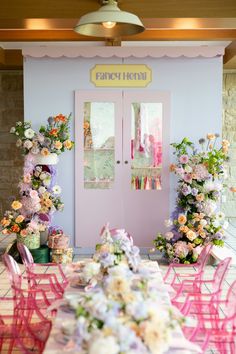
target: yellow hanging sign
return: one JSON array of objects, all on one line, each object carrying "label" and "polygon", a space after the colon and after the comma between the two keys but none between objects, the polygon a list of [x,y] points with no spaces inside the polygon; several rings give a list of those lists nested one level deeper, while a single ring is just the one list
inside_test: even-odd
[{"label": "yellow hanging sign", "polygon": [[146,65],[142,64],[97,64],[91,69],[90,74],[90,79],[93,84],[97,87],[108,87],[121,88],[125,87],[142,88],[147,86],[152,80],[152,72],[150,68]]}]

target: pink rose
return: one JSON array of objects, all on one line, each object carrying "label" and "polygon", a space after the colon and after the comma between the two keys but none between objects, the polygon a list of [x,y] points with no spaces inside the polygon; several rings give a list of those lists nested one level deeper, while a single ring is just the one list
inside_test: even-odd
[{"label": "pink rose", "polygon": [[30,197],[33,198],[33,199],[38,198],[38,192],[34,190],[31,190],[30,193]]},{"label": "pink rose", "polygon": [[184,164],[188,163],[189,160],[188,155],[181,155],[179,158],[180,163]]}]

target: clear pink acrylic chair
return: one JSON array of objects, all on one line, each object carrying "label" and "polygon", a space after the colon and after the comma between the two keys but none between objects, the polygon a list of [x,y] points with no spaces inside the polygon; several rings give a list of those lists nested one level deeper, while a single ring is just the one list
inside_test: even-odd
[{"label": "clear pink acrylic chair", "polygon": [[[32,287],[37,287],[37,281],[38,274],[34,271],[39,267],[44,267],[51,268],[53,267],[59,269],[61,279],[60,282],[56,274],[52,273],[41,274],[41,278],[38,278],[41,282],[40,287],[48,292],[49,288],[55,292],[58,292],[59,296],[64,293],[64,289],[68,286],[68,281],[66,277],[60,264],[54,263],[34,263],[33,257],[29,250],[25,245],[21,243],[17,243],[17,247],[21,256],[23,262],[25,266],[27,274],[31,282]],[[42,285],[42,280],[47,281],[47,284],[43,283]]]},{"label": "clear pink acrylic chair", "polygon": [[[4,353],[11,354],[14,349],[17,349],[19,353],[28,354],[32,353],[40,354],[42,353],[46,342],[50,333],[51,327],[51,321],[45,318],[40,311],[37,311],[37,306],[35,306],[33,297],[18,297],[13,299],[7,298],[0,298],[0,301],[2,306],[6,304],[13,303],[13,309],[12,313],[4,314],[0,312],[0,353]],[[33,315],[34,320],[32,323],[31,319]]]},{"label": "clear pink acrylic chair", "polygon": [[[190,264],[180,264],[172,263],[170,264],[164,277],[164,282],[165,282],[171,285],[174,284],[179,277],[189,277],[196,276],[197,273],[201,274],[201,273],[204,269],[205,265],[206,265],[210,255],[210,252],[213,246],[212,244],[207,244],[202,250],[200,254],[196,263]],[[187,270],[186,271],[191,269],[194,272],[190,273],[178,273],[178,270],[182,270],[181,269]]]},{"label": "clear pink acrylic chair", "polygon": [[[232,259],[229,257],[222,261],[218,264],[212,277],[212,279],[207,279],[199,278],[191,280],[184,280],[180,283],[174,296],[171,300],[172,304],[178,308],[184,315],[191,312],[192,314],[199,310],[191,303],[191,299],[196,301],[200,300],[202,301],[207,300],[206,306],[207,308],[207,303],[211,302],[218,301],[221,294],[222,286],[226,275],[230,265]],[[207,293],[206,290],[205,285],[207,285],[209,291]]]},{"label": "clear pink acrylic chair", "polygon": [[201,346],[204,351],[214,347],[222,354],[236,354],[236,342],[235,344],[236,336],[236,282],[235,280],[229,289],[225,300],[218,300],[212,301],[208,300],[208,305],[206,308],[206,300],[202,301],[200,299],[196,301],[194,300],[191,301],[191,306],[195,307],[198,310],[195,317],[198,321],[196,326],[192,327],[185,325],[183,328],[184,333],[188,339]]},{"label": "clear pink acrylic chair", "polygon": [[[19,267],[15,260],[8,254],[4,254],[2,257],[3,264],[4,264],[7,270],[14,298],[20,298],[26,296],[33,297],[38,308],[46,314],[48,308],[54,301],[62,298],[62,293],[59,294],[54,287],[50,287],[50,283],[47,292],[39,281],[44,280],[43,274],[36,274],[33,280],[27,276],[23,278]],[[26,287],[26,291],[23,287],[23,282],[27,282]],[[52,311],[52,316],[54,313]]]}]

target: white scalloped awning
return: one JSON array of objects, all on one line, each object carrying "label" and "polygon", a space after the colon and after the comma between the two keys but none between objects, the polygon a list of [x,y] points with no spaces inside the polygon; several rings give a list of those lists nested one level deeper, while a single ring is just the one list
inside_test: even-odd
[{"label": "white scalloped awning", "polygon": [[80,57],[87,58],[99,57],[104,58],[116,57],[121,58],[126,58],[130,57],[141,58],[149,57],[154,58],[160,58],[165,57],[174,58],[183,57],[190,58],[201,57],[210,58],[224,55],[225,48],[222,46],[204,46],[188,47],[190,46],[182,47],[51,47],[28,47],[23,49],[22,52],[24,57],[42,58],[44,57],[55,58],[65,57],[70,58],[76,58]]}]

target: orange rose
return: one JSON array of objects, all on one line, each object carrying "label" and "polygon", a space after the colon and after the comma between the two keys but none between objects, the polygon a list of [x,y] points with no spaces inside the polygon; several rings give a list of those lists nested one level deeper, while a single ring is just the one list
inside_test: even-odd
[{"label": "orange rose", "polygon": [[58,134],[58,129],[54,128],[55,129],[51,129],[51,132],[50,130],[49,135],[54,136],[56,137]]},{"label": "orange rose", "polygon": [[41,155],[44,156],[48,156],[50,153],[48,149],[47,148],[43,148],[41,151]]},{"label": "orange rose", "polygon": [[18,215],[16,219],[15,220],[16,223],[20,223],[25,219],[23,215]]},{"label": "orange rose", "polygon": [[235,193],[236,191],[236,187],[232,187],[231,186],[230,191]]},{"label": "orange rose", "polygon": [[185,215],[183,214],[179,214],[178,221],[179,224],[184,225],[186,223],[187,219]]},{"label": "orange rose", "polygon": [[1,221],[1,225],[5,227],[9,226],[10,222],[9,220],[4,217]]},{"label": "orange rose", "polygon": [[54,144],[55,148],[59,150],[62,148],[62,143],[59,141],[55,141]]},{"label": "orange rose", "polygon": [[63,144],[64,145],[66,149],[70,150],[71,149],[73,145],[71,141],[70,140],[66,140]]},{"label": "orange rose", "polygon": [[13,201],[13,204],[12,202],[11,207],[15,210],[17,210],[21,208],[22,206],[22,204],[18,201]]},{"label": "orange rose", "polygon": [[66,121],[67,123],[67,119],[66,116],[65,116],[61,114],[60,114],[54,117],[54,119],[55,122],[60,122],[60,121],[65,123]]},{"label": "orange rose", "polygon": [[16,224],[15,224],[11,227],[11,231],[14,233],[18,233],[20,231],[20,227]]}]

